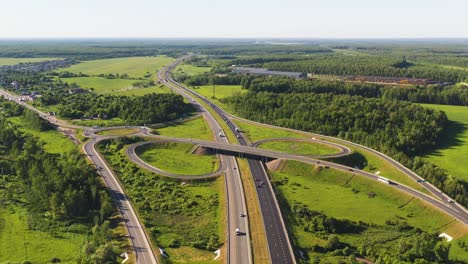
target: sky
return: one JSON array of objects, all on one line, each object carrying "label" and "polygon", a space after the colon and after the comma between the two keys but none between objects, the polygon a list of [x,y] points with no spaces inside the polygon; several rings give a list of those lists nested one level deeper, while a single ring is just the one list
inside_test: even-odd
[{"label": "sky", "polygon": [[0,38],[468,38],[468,0],[239,0],[12,0],[0,0]]}]

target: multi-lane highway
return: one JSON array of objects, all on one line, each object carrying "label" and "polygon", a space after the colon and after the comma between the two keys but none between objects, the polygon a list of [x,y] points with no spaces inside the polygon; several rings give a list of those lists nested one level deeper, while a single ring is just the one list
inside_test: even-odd
[{"label": "multi-lane highway", "polygon": [[[227,197],[227,209],[228,213],[227,222],[228,227],[227,238],[228,242],[227,251],[227,262],[231,263],[248,264],[253,262],[250,241],[250,234],[248,222],[248,216],[240,216],[246,214],[246,202],[240,174],[236,160],[233,156],[220,155],[221,161],[225,167],[225,177]],[[174,82],[169,81],[168,71],[183,60],[179,59],[174,63],[167,67],[162,68],[158,73],[159,80],[174,91],[180,94],[202,112],[210,127],[215,137],[215,142],[229,143],[224,131],[216,120],[206,108],[202,105],[197,104],[193,96]]]},{"label": "multi-lane highway", "polygon": [[[257,188],[257,196],[259,201],[266,233],[271,262],[285,264],[294,264],[296,263],[292,247],[288,235],[287,229],[282,217],[279,205],[262,162],[257,160],[247,159],[252,176],[258,181],[266,184],[262,188]],[[190,56],[186,56],[179,59],[169,66],[161,70],[158,75],[161,81],[183,95],[191,101],[194,97],[201,100],[212,108],[226,123],[232,132],[237,136],[238,140],[241,145],[248,145],[247,141],[242,134],[237,132],[235,124],[228,120],[226,113],[221,109],[204,97],[172,79],[169,73],[173,69],[185,59]]]}]

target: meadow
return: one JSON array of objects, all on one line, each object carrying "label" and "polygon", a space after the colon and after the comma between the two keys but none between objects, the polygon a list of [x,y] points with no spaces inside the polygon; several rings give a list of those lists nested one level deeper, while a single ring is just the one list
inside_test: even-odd
[{"label": "meadow", "polygon": [[11,65],[19,64],[20,63],[29,63],[40,62],[44,61],[55,60],[60,59],[58,58],[0,58],[0,66]]},{"label": "meadow", "polygon": [[147,162],[155,167],[170,173],[186,175],[197,175],[204,174],[216,171],[219,167],[219,159],[214,155],[201,155],[191,154],[194,149],[194,145],[187,143],[177,143],[167,142],[165,143],[159,143],[143,146],[136,150],[141,159]]},{"label": "meadow", "polygon": [[172,62],[175,59],[165,56],[159,56],[155,57],[134,57],[118,58],[84,61],[78,64],[73,65],[70,67],[59,70],[62,71],[66,71],[78,74],[79,73],[83,73],[88,75],[111,74],[127,74],[131,78],[142,78],[149,73],[154,77],[158,69]]},{"label": "meadow", "polygon": [[237,94],[242,94],[248,92],[239,85],[205,85],[201,86],[191,87],[194,91],[208,98],[215,103],[220,107],[228,112],[232,112],[232,108],[228,105],[218,100],[226,97],[234,96]]},{"label": "meadow", "polygon": [[424,157],[444,169],[448,171],[448,173],[456,178],[463,180],[468,181],[468,172],[465,167],[460,165],[467,163],[468,159],[468,107],[464,106],[436,105],[430,104],[423,104],[424,107],[442,111],[446,113],[449,120],[451,121],[448,126],[447,131],[442,140],[442,141],[435,151]]},{"label": "meadow", "polygon": [[[392,243],[405,234],[394,230],[387,230],[386,226],[391,222],[399,222],[403,221],[414,227],[417,227],[427,232],[445,232],[457,239],[464,240],[468,237],[468,230],[451,217],[434,208],[426,203],[393,189],[386,185],[347,173],[329,169],[321,169],[310,165],[292,161],[288,161],[280,166],[278,171],[271,172],[283,206],[288,208],[297,202],[304,204],[312,210],[321,212],[328,216],[340,219],[346,219],[357,222],[361,221],[372,225],[362,233],[356,234],[339,234],[339,240],[357,248],[369,241],[375,241],[375,247],[385,247],[387,243]],[[286,218],[294,235],[294,239],[297,246],[303,249],[309,249],[316,245],[322,245],[326,242],[314,233],[304,231],[293,219],[291,212],[287,209],[283,209],[287,214]],[[463,259],[468,253],[458,248],[452,256],[454,258]],[[456,249],[459,245],[453,242],[452,247]]]},{"label": "meadow", "polygon": [[184,138],[192,138],[197,139],[208,140],[213,141],[213,134],[211,130],[206,122],[203,117],[198,117],[193,119],[192,119],[181,122],[173,122],[164,124],[164,126],[153,129],[153,133],[164,136]]},{"label": "meadow", "polygon": [[[39,231],[28,229],[28,217],[26,209],[18,206],[10,205],[0,207],[0,263],[23,263],[23,261],[29,261],[33,263],[50,263],[52,258],[57,258],[61,260],[61,263],[75,263],[81,251],[81,247],[86,240],[86,234],[81,232],[73,232],[56,229],[52,232]],[[87,226],[82,226],[78,228],[82,230],[87,230]]]}]

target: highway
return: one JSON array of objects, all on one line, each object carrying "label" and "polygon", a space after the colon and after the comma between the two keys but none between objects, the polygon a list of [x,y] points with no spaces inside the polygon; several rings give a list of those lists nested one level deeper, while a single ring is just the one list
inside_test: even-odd
[{"label": "highway", "polygon": [[[226,186],[227,200],[227,209],[228,213],[227,220],[227,263],[248,264],[253,262],[250,240],[250,232],[248,222],[248,216],[240,216],[247,213],[245,197],[238,165],[234,157],[224,155],[220,155],[221,161],[224,165],[226,169],[224,174]],[[225,134],[220,125],[207,109],[196,103],[193,97],[183,89],[171,82],[167,82],[168,76],[168,72],[176,65],[182,61],[182,59],[178,59],[171,65],[167,67],[163,67],[158,73],[159,80],[174,91],[180,94],[196,107],[202,113],[211,129],[217,142],[228,144],[229,142]],[[241,235],[236,235],[236,229],[240,229]]]},{"label": "highway", "polygon": [[[297,155],[281,152],[256,148],[255,147],[232,144],[191,139],[177,138],[173,138],[154,135],[146,135],[146,136],[166,141],[185,143],[190,143],[215,149],[232,151],[230,152],[235,153],[249,154],[261,157],[289,160],[294,160],[318,166],[320,166],[325,169],[329,169],[331,168],[349,173],[358,175],[377,181],[379,176],[368,172],[343,165],[318,159],[303,155]],[[431,204],[448,214],[456,218],[462,222],[468,225],[468,214],[463,210],[459,210],[450,203],[438,199],[423,193],[412,188],[394,181],[387,185],[392,188],[395,188],[408,194],[414,196]],[[259,192],[265,188],[256,188]],[[260,171],[255,171],[255,173],[263,173]]]},{"label": "highway", "polygon": [[[265,184],[261,188],[257,188],[257,195],[260,205],[267,239],[271,262],[274,264],[278,263],[285,264],[296,264],[293,250],[283,218],[274,192],[262,162],[257,160],[248,159],[249,166],[253,179]],[[175,81],[170,77],[169,73],[173,69],[191,55],[177,59],[173,64],[159,71],[159,77],[162,82],[171,87],[177,92],[193,102],[193,97],[197,98],[210,106],[226,123],[230,129],[237,137],[240,144],[246,146],[248,145],[247,141],[242,134],[237,132],[235,124],[228,120],[226,113],[206,98]]]}]

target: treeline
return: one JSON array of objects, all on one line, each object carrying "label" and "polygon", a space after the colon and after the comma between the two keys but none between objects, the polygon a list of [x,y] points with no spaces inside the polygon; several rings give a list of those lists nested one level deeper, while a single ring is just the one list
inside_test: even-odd
[{"label": "treeline", "polygon": [[265,123],[338,137],[371,147],[391,156],[429,181],[464,205],[468,206],[468,183],[456,179],[435,165],[416,157],[433,149],[442,135],[448,120],[445,113],[428,109],[408,102],[384,100],[377,98],[366,98],[358,96],[305,93],[291,93],[249,92],[245,94],[227,98],[222,100],[231,105],[236,113],[245,118]]},{"label": "treeline", "polygon": [[63,117],[73,119],[85,117],[98,117],[104,119],[117,117],[123,120],[129,124],[147,124],[164,122],[180,118],[194,110],[191,105],[183,101],[182,96],[174,94],[149,94],[139,97],[114,96],[108,95],[97,95],[89,93],[85,94],[78,94],[66,97],[60,100],[59,115]]},{"label": "treeline", "polygon": [[396,58],[384,56],[350,56],[335,54],[327,55],[316,55],[300,61],[293,61],[273,62],[263,63],[262,66],[273,70],[287,71],[304,72],[316,74],[347,76],[352,76],[356,75],[367,76],[401,77],[410,78],[421,78],[434,80],[442,82],[447,81],[459,82],[468,79],[468,71],[457,69],[452,69],[436,65],[403,63],[404,60]]},{"label": "treeline", "polygon": [[[365,83],[354,83],[338,81],[306,80],[308,79],[299,80],[277,77],[250,77],[244,76],[239,83],[245,88],[257,92],[261,91],[279,93],[325,93],[355,95],[372,98],[373,97],[379,97],[391,100],[400,100],[418,103],[444,104],[453,105],[468,105],[468,87],[460,85],[446,87],[434,85],[424,86],[395,86]],[[234,82],[240,80],[227,76],[222,78],[213,78],[211,82],[227,82],[225,78]],[[202,80],[206,81],[211,80],[204,76],[197,76],[186,81],[195,80],[199,81]]]},{"label": "treeline", "polygon": [[435,146],[447,122],[447,118],[444,113],[431,110],[406,102],[390,101],[373,98],[365,98],[358,96],[323,94],[304,93],[280,94],[264,92],[254,93],[250,92],[243,95],[228,98],[223,101],[230,104],[234,107],[235,112],[246,118],[266,123],[329,135],[338,136],[373,147],[391,149],[402,152],[409,156],[421,153]]}]

